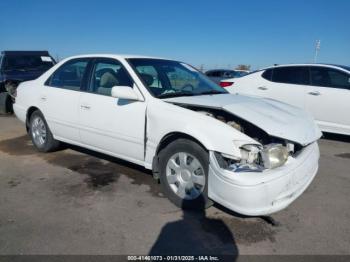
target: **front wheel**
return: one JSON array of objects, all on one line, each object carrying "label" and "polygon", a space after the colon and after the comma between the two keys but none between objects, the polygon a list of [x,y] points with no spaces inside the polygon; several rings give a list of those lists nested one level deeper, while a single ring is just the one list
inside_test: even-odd
[{"label": "front wheel", "polygon": [[11,98],[8,94],[7,92],[1,92],[0,95],[0,114],[5,114],[14,112],[13,111],[12,106],[12,102]]},{"label": "front wheel", "polygon": [[55,140],[50,130],[44,117],[40,111],[34,111],[30,118],[29,131],[32,141],[37,150],[41,152],[48,152],[56,150],[59,146],[59,141]]},{"label": "front wheel", "polygon": [[214,203],[208,198],[208,178],[209,160],[208,153],[198,144],[190,140],[184,139],[178,139],[171,143],[159,153],[160,169],[160,181],[164,193],[176,206],[186,209],[206,209]]}]

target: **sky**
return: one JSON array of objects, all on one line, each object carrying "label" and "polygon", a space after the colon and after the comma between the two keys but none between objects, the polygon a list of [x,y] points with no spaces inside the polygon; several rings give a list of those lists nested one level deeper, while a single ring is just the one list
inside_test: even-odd
[{"label": "sky", "polygon": [[0,0],[0,50],[49,50],[53,57],[65,58],[72,55],[94,53],[138,54],[169,58],[184,61],[198,67],[202,64],[206,69],[233,67],[239,64],[249,64],[255,69],[274,64],[312,62],[314,58],[316,40],[321,40],[321,48],[318,55],[318,62],[350,65],[350,0],[303,0],[267,0],[263,1],[253,0],[248,1],[194,0],[143,0],[105,0],[85,1],[63,0],[57,1],[35,0]]}]

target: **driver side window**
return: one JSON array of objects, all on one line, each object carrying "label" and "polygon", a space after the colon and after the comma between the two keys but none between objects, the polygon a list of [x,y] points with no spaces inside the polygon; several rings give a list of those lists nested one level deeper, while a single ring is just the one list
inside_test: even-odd
[{"label": "driver side window", "polygon": [[89,88],[90,92],[98,94],[107,96],[111,96],[111,91],[114,86],[130,86],[132,89],[133,83],[131,78],[120,62],[113,60],[102,60],[96,62],[93,71],[92,77]]}]

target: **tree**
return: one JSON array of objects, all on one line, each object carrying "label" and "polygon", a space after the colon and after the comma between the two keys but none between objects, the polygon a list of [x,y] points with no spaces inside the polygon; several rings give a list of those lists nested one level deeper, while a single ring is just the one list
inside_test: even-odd
[{"label": "tree", "polygon": [[250,71],[251,65],[247,65],[241,64],[237,66],[236,69],[237,70],[239,70]]}]

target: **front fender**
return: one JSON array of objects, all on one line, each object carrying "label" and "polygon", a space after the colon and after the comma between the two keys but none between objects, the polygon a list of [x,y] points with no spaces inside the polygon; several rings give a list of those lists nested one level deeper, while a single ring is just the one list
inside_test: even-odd
[{"label": "front fender", "polygon": [[148,103],[147,110],[146,145],[145,164],[146,168],[150,168],[152,164],[152,160],[161,141],[165,137],[169,134],[176,132],[185,134],[192,137],[200,142],[207,150],[220,152],[237,158],[241,157],[239,146],[243,144],[259,144],[258,142],[244,134],[220,121],[213,118],[179,106],[157,99],[153,99]]}]

